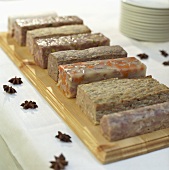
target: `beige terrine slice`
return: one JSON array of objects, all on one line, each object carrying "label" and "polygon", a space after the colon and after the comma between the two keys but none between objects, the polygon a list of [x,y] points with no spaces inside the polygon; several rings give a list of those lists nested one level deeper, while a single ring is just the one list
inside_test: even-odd
[{"label": "beige terrine slice", "polygon": [[110,59],[102,60],[98,60],[82,62],[74,63],[70,64],[62,65],[59,66],[59,74],[58,85],[59,87],[63,92],[67,98],[72,98],[76,97],[77,89],[78,85],[83,84],[94,82],[111,78],[136,78],[145,77],[146,75],[146,66],[139,60],[134,57],[124,57],[126,58]]},{"label": "beige terrine slice", "polygon": [[46,69],[48,64],[48,57],[50,53],[59,51],[74,50],[81,50],[93,47],[102,46],[106,46],[110,45],[110,39],[101,33],[87,33],[85,34],[80,34],[64,36],[58,37],[59,36],[54,36],[50,38],[43,38],[37,39],[34,48],[34,55],[33,53],[35,63],[42,68]]},{"label": "beige terrine slice", "polygon": [[86,25],[82,25],[78,24],[79,25],[69,25],[57,27],[49,27],[36,29],[29,31],[27,31],[26,41],[26,45],[28,48],[31,54],[33,54],[34,44],[36,39],[41,38],[49,38],[53,36],[64,36],[69,35],[76,34],[91,33],[91,31]]},{"label": "beige terrine slice", "polygon": [[127,79],[111,79],[92,83],[79,85],[77,91],[76,102],[89,119],[95,124],[99,124],[100,120],[104,114],[105,115],[110,114],[126,110],[133,109],[154,104],[160,103],[164,102],[169,101],[169,88],[165,85],[160,83],[156,80],[154,78],[148,77],[149,78]]},{"label": "beige terrine slice", "polygon": [[169,102],[163,102],[165,103],[161,103],[143,107],[135,109],[129,110],[124,111],[103,116],[100,121],[100,126],[102,135],[110,141],[114,141],[119,140],[126,138],[144,134],[152,132],[158,130],[169,128]]},{"label": "beige terrine slice", "polygon": [[61,65],[69,64],[79,62],[89,61],[96,60],[101,60],[113,58],[122,58],[127,57],[127,53],[122,47],[118,45],[113,45],[115,46],[103,46],[95,47],[87,49],[81,50],[72,50],[62,51],[56,52],[49,54],[48,63],[48,73],[57,83],[58,79],[58,66]]}]

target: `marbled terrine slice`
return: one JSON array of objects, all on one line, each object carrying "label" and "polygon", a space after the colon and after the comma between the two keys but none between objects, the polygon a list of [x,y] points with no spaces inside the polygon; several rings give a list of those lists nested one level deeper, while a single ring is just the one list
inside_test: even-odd
[{"label": "marbled terrine slice", "polygon": [[43,38],[37,39],[34,48],[34,59],[36,64],[38,65],[42,68],[47,68],[48,58],[49,54],[57,51],[74,50],[79,50],[86,49],[92,47],[102,46],[106,46],[110,45],[110,39],[100,33],[94,33],[92,34],[88,33],[86,34],[79,34],[75,35],[65,36],[60,37],[56,36],[49,38]]},{"label": "marbled terrine slice", "polygon": [[169,102],[163,102],[165,103],[161,103],[143,107],[131,110],[124,111],[103,116],[100,121],[100,126],[102,135],[110,141],[114,141],[119,140],[126,138],[144,134],[152,132],[158,130],[169,128]]},{"label": "marbled terrine slice", "polygon": [[23,14],[13,15],[8,17],[8,31],[9,35],[13,37],[14,35],[14,23],[16,20],[17,19],[33,18],[44,17],[52,16],[54,17],[58,16],[56,12],[54,11],[43,11],[41,12],[35,12],[37,13],[33,12],[24,14],[22,13]]},{"label": "marbled terrine slice", "polygon": [[30,18],[20,19],[16,19],[15,23],[14,24],[14,37],[18,44],[22,46],[25,46],[26,44],[26,34],[28,30],[31,30],[39,28],[50,27],[56,27],[66,25],[83,24],[83,20],[76,16],[59,16],[57,17],[49,16],[47,17]]},{"label": "marbled terrine slice", "polygon": [[59,66],[59,74],[58,85],[59,87],[63,92],[67,98],[71,98],[76,97],[77,89],[78,85],[83,84],[94,82],[111,78],[136,78],[145,77],[146,73],[146,66],[139,60],[134,57],[126,57],[126,58],[99,60],[98,60],[83,62],[68,64]]},{"label": "marbled terrine slice", "polygon": [[93,47],[88,49],[80,50],[72,50],[55,52],[50,54],[48,60],[48,73],[57,83],[58,79],[58,66],[61,65],[69,64],[79,62],[89,61],[96,60],[100,60],[114,58],[122,58],[127,57],[127,53],[122,47],[118,45],[113,45],[115,46],[105,46]]},{"label": "marbled terrine slice", "polygon": [[164,102],[169,101],[169,89],[166,85],[162,84],[161,84],[156,80],[150,77],[146,78],[130,79],[112,79],[86,84],[79,85],[77,91],[76,101],[79,106],[89,119],[95,124],[99,124],[101,117],[104,115],[110,114],[126,110],[133,109],[154,104],[160,103]]},{"label": "marbled terrine slice", "polygon": [[33,54],[34,44],[36,39],[41,38],[49,38],[55,36],[64,36],[69,35],[76,34],[91,33],[91,31],[87,26],[83,25],[79,25],[81,24],[77,25],[69,25],[57,27],[51,27],[35,29],[30,31],[27,31],[26,41],[26,45],[30,51],[31,53],[32,54]]}]

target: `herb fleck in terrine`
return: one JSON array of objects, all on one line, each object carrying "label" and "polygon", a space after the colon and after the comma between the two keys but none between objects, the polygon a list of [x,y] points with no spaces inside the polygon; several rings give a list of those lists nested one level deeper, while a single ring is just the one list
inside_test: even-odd
[{"label": "herb fleck in terrine", "polygon": [[76,101],[79,106],[82,110],[94,124],[99,124],[101,117],[104,115],[115,113],[121,111],[138,108],[141,107],[150,105],[164,102],[169,101],[169,89],[166,85],[161,84],[156,80],[150,77],[146,78],[130,79],[111,79],[92,83],[79,85],[77,91]]},{"label": "herb fleck in terrine", "polygon": [[61,16],[55,17],[50,16],[46,17],[30,18],[20,19],[16,19],[16,20],[14,24],[14,37],[18,44],[22,46],[25,46],[26,44],[26,34],[28,30],[31,30],[39,28],[50,27],[56,27],[65,25],[82,24],[83,24],[83,20],[76,16]]},{"label": "herb fleck in terrine", "polygon": [[101,118],[100,123],[101,133],[110,141],[114,141],[126,138],[144,134],[152,132],[158,130],[169,128],[169,102],[163,102],[165,103],[161,103],[143,107],[131,110],[124,111],[107,115],[105,115]]},{"label": "herb fleck in terrine", "polygon": [[49,38],[43,38],[37,39],[34,48],[34,59],[36,64],[45,69],[46,67],[47,69],[48,58],[49,54],[53,52],[59,51],[72,50],[81,50],[86,49],[92,47],[102,46],[106,46],[110,45],[110,39],[100,33],[94,33],[92,34],[88,33],[86,34],[81,34],[65,36],[60,37],[56,36]]},{"label": "herb fleck in terrine", "polygon": [[59,66],[59,74],[58,85],[60,88],[68,98],[71,98],[76,97],[77,89],[78,85],[83,84],[89,83],[106,79],[113,78],[136,78],[145,77],[146,73],[146,66],[137,59],[134,57],[127,57],[125,58],[113,59],[101,60],[97,60],[84,62],[62,65]]},{"label": "herb fleck in terrine", "polygon": [[8,17],[8,31],[9,35],[13,37],[14,35],[14,23],[16,20],[17,19],[33,18],[43,17],[47,17],[51,16],[56,17],[57,15],[58,14],[54,11],[42,11],[44,12],[40,12],[32,13],[32,12],[30,13],[17,15],[13,15]]},{"label": "herb fleck in terrine", "polygon": [[27,31],[26,41],[26,45],[30,51],[31,53],[32,54],[33,54],[34,44],[36,39],[41,38],[49,38],[55,36],[64,36],[69,35],[76,34],[91,33],[91,30],[86,26],[82,24],[83,25],[78,24],[80,25],[69,25],[57,27],[51,27],[35,29],[30,31]]},{"label": "herb fleck in terrine", "polygon": [[95,47],[87,49],[81,50],[72,50],[62,51],[56,52],[49,54],[48,63],[48,73],[57,83],[58,79],[58,66],[61,65],[69,64],[77,62],[91,61],[94,60],[100,60],[114,58],[122,58],[127,57],[127,53],[121,46],[117,45],[113,46],[103,46]]}]

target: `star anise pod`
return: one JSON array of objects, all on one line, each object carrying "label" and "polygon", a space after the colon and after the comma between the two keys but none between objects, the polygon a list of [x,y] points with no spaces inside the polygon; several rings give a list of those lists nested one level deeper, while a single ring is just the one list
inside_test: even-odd
[{"label": "star anise pod", "polygon": [[167,57],[168,55],[168,53],[164,50],[160,50],[161,55],[164,55],[162,56]]},{"label": "star anise pod", "polygon": [[15,89],[11,86],[5,85],[3,85],[4,92],[5,90],[6,92],[11,94],[16,93],[17,93]]},{"label": "star anise pod", "polygon": [[37,102],[29,101],[26,100],[25,102],[20,105],[24,108],[22,109],[30,109],[28,108],[33,109],[34,109],[38,107],[36,103]]},{"label": "star anise pod", "polygon": [[136,55],[141,59],[148,59],[149,56],[147,54],[143,53]]},{"label": "star anise pod", "polygon": [[62,154],[61,153],[59,157],[55,156],[54,155],[55,161],[50,161],[50,162],[52,165],[51,164],[50,168],[56,170],[60,170],[64,169],[65,166],[68,165],[68,161],[66,161],[64,155]]},{"label": "star anise pod", "polygon": [[7,81],[13,84],[22,84],[23,83],[21,79],[22,78],[18,78],[15,76],[16,77],[9,79],[11,80]]},{"label": "star anise pod", "polygon": [[169,66],[169,61],[166,61],[162,63],[164,64],[162,65]]},{"label": "star anise pod", "polygon": [[68,142],[73,142],[69,139],[72,138],[68,135],[64,133],[64,135],[62,132],[58,131],[58,135],[54,136],[59,139],[61,140],[59,141]]}]

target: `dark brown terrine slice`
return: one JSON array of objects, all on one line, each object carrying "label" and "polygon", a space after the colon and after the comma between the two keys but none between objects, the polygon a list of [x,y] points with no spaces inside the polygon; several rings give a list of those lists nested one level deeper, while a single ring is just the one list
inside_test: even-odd
[{"label": "dark brown terrine slice", "polygon": [[134,57],[126,57],[124,58],[111,59],[99,60],[90,61],[61,65],[59,67],[59,75],[58,84],[59,88],[63,91],[64,95],[68,98],[72,98],[76,97],[77,89],[78,85],[83,84],[94,82],[111,78],[136,78],[145,77],[146,75],[146,66],[139,60]]},{"label": "dark brown terrine slice", "polygon": [[55,36],[63,36],[76,34],[91,33],[91,31],[87,26],[83,25],[79,25],[81,24],[77,25],[69,25],[57,27],[51,27],[35,29],[30,31],[27,31],[26,45],[30,51],[31,53],[32,54],[33,54],[34,44],[36,39],[41,38],[49,38]]},{"label": "dark brown terrine slice", "polygon": [[122,58],[127,57],[127,53],[121,46],[117,45],[113,46],[105,46],[93,47],[88,49],[80,50],[72,50],[55,52],[50,54],[48,60],[48,73],[57,83],[58,79],[58,69],[59,65],[71,64],[72,63],[88,61],[96,60],[100,60],[114,58]]},{"label": "dark brown terrine slice", "polygon": [[105,115],[101,118],[100,125],[102,135],[110,141],[114,141],[119,140],[126,138],[144,134],[152,132],[158,130],[169,128],[169,102],[163,102],[165,103],[161,103],[153,105],[143,107],[131,110],[124,111],[107,115]]},{"label": "dark brown terrine slice", "polygon": [[54,11],[42,11],[44,12],[29,13],[17,15],[13,15],[8,17],[8,33],[12,38],[14,35],[14,23],[16,20],[17,19],[33,18],[44,17],[52,16],[54,17],[58,16],[56,12]]},{"label": "dark brown terrine slice", "polygon": [[28,30],[31,30],[39,28],[50,27],[56,27],[66,25],[79,24],[83,24],[83,20],[76,16],[60,16],[56,17],[50,16],[46,16],[48,17],[29,18],[21,19],[16,19],[15,23],[14,24],[14,37],[18,44],[22,46],[25,46],[26,44],[26,34]]},{"label": "dark brown terrine slice", "polygon": [[115,79],[103,80],[103,81],[86,84],[79,85],[77,91],[76,102],[80,107],[82,110],[94,124],[99,124],[100,120],[104,114],[105,115],[110,114],[126,110],[133,109],[154,104],[160,103],[164,102],[169,101],[169,89],[166,85],[161,84],[156,80],[150,77],[146,78],[130,79]]},{"label": "dark brown terrine slice", "polygon": [[106,46],[110,45],[110,39],[100,33],[95,33],[91,34],[89,33],[87,34],[79,34],[75,35],[65,36],[60,37],[56,36],[49,38],[43,38],[37,39],[34,48],[34,57],[35,63],[41,67],[42,68],[47,68],[48,58],[49,54],[57,51],[74,50],[81,50],[86,49],[92,47],[102,46]]}]

